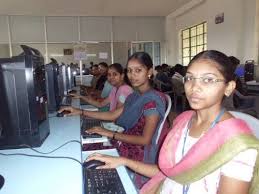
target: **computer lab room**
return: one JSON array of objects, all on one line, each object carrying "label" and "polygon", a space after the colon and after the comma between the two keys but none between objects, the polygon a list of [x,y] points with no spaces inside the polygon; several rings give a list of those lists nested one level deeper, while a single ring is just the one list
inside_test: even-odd
[{"label": "computer lab room", "polygon": [[259,194],[259,19],[259,0],[135,0],[131,1],[119,0],[54,0],[1,0],[0,6],[0,194]]}]

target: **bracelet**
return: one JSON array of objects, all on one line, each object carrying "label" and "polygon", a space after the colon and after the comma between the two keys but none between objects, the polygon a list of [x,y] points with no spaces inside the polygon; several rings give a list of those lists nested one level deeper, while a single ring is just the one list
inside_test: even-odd
[{"label": "bracelet", "polygon": [[115,136],[117,132],[116,130],[113,134],[112,138],[114,141],[115,137]]}]

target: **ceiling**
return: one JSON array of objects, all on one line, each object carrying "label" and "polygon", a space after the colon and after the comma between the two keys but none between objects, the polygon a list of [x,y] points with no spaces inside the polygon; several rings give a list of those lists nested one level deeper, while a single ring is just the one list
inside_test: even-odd
[{"label": "ceiling", "polygon": [[53,16],[166,16],[180,7],[185,4],[192,0],[0,0],[0,15],[30,15]]}]

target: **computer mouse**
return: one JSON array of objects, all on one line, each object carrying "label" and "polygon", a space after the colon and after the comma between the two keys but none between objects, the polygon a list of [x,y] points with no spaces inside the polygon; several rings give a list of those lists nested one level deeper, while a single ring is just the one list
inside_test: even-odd
[{"label": "computer mouse", "polygon": [[76,90],[72,90],[67,93],[72,94],[74,94],[78,92]]},{"label": "computer mouse", "polygon": [[3,187],[5,180],[3,176],[1,174],[0,176],[0,189]]},{"label": "computer mouse", "polygon": [[56,116],[59,117],[63,117],[67,114],[70,114],[71,112],[67,110],[65,110],[61,112],[58,112]]},{"label": "computer mouse", "polygon": [[100,166],[105,165],[105,163],[98,160],[91,160],[83,163],[83,167],[89,169],[96,169],[96,167]]}]

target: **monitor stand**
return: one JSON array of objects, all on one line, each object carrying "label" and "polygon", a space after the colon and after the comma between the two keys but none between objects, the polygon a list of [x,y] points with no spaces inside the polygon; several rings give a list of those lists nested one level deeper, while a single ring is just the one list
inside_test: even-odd
[{"label": "monitor stand", "polygon": [[0,176],[0,190],[3,186],[5,181],[3,176],[1,174]]}]

